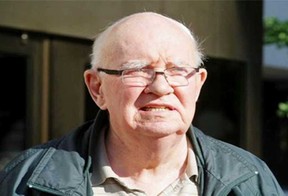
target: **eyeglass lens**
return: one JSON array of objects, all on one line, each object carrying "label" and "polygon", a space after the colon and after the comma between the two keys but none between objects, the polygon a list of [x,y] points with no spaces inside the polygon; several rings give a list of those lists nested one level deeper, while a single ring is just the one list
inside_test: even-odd
[{"label": "eyeglass lens", "polygon": [[173,68],[167,69],[163,72],[155,72],[155,70],[151,69],[144,69],[128,70],[124,70],[122,73],[122,80],[124,84],[131,86],[145,86],[153,82],[153,81],[157,74],[163,74],[167,82],[172,86],[184,86],[189,84],[187,77],[188,76],[190,77],[196,73],[195,69],[191,67],[192,68]]}]

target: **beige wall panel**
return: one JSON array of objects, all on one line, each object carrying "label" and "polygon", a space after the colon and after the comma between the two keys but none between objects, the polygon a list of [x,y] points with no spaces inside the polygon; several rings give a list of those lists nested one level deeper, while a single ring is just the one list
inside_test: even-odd
[{"label": "beige wall panel", "polygon": [[152,2],[146,6],[144,2],[143,3],[115,1],[7,1],[5,2],[0,2],[0,25],[10,27],[20,28],[38,31],[72,36],[84,38],[90,38],[100,29],[105,27],[109,23],[123,16],[136,11],[142,11],[148,8],[155,8],[157,11],[157,5],[162,3]]},{"label": "beige wall panel", "polygon": [[50,130],[52,131],[50,137],[53,138],[58,137],[64,134],[83,123],[84,119],[84,113],[85,101],[84,92],[85,88],[83,78],[84,66],[87,62],[89,60],[90,46],[85,44],[78,43],[60,40],[53,40],[51,46],[51,51],[50,80],[50,89],[51,95],[50,105],[51,109],[50,124]]},{"label": "beige wall panel", "polygon": [[237,13],[237,3],[234,1],[142,1],[118,1],[22,1],[0,2],[0,25],[5,26],[58,34],[86,38],[91,38],[108,24],[125,15],[140,11],[156,11],[170,16],[180,20],[191,27],[191,28],[203,43],[203,47],[206,53],[212,56],[227,58],[242,59],[245,57],[241,43],[241,27]]},{"label": "beige wall panel", "polygon": [[204,52],[212,56],[237,60],[246,60],[245,49],[244,51],[243,45],[244,35],[240,33],[242,27],[238,13],[237,4],[235,1],[185,1],[181,2],[169,1],[164,5],[166,5],[164,10],[171,16],[173,17],[182,19],[186,25],[190,26],[192,31],[198,36],[204,50]]}]

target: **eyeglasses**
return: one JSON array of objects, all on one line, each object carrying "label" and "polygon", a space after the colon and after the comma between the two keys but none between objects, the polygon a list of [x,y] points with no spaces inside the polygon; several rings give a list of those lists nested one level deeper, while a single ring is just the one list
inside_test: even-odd
[{"label": "eyeglasses", "polygon": [[164,75],[165,78],[169,85],[175,87],[188,85],[189,83],[188,79],[197,73],[204,66],[201,66],[196,68],[192,67],[176,67],[168,68],[163,71],[155,71],[154,69],[142,68],[129,69],[121,70],[117,70],[98,68],[97,69],[98,72],[103,72],[110,75],[117,75],[121,76],[122,81],[125,85],[130,86],[136,86],[141,87],[146,86],[152,83],[154,80],[157,74]]}]

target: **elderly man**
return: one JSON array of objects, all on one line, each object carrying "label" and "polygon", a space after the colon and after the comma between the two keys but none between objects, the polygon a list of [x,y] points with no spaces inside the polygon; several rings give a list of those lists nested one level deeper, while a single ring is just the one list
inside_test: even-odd
[{"label": "elderly man", "polygon": [[1,174],[0,183],[0,195],[124,195],[244,195],[283,195],[281,189],[273,175],[264,163],[254,156],[236,147],[208,137],[191,125],[200,91],[207,75],[206,70],[201,67],[202,61],[202,55],[195,39],[187,28],[174,20],[155,13],[144,12],[131,15],[120,20],[108,28],[95,40],[92,57],[92,68],[84,72],[85,82],[94,101],[101,109],[94,122],[89,122],[80,127],[71,134],[28,150],[7,166]]}]

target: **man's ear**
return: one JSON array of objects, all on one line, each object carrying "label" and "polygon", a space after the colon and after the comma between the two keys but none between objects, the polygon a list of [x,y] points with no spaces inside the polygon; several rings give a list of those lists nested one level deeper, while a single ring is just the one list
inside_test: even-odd
[{"label": "man's ear", "polygon": [[196,101],[198,100],[201,90],[201,89],[205,82],[207,77],[207,73],[208,74],[206,69],[202,68],[199,70],[199,72],[197,78],[197,88]]},{"label": "man's ear", "polygon": [[199,71],[201,86],[202,86],[206,80],[208,74],[206,69],[202,68],[199,70]]},{"label": "man's ear", "polygon": [[103,110],[107,109],[105,100],[103,95],[101,79],[99,75],[92,69],[91,69],[84,71],[84,77],[85,83],[92,98],[99,108]]}]

